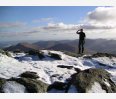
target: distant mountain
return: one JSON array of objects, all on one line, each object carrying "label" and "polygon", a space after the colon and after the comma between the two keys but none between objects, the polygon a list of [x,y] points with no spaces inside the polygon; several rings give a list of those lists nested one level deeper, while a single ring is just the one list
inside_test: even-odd
[{"label": "distant mountain", "polygon": [[[38,45],[41,47],[44,47],[45,49],[52,50],[62,51],[66,51],[74,53],[77,53],[78,51],[78,40],[62,40],[58,41],[40,41],[33,44]],[[92,53],[90,54],[95,53],[97,52],[90,49],[86,48],[85,49],[85,53]]]},{"label": "distant mountain", "polygon": [[44,48],[49,48],[59,43],[58,41],[41,41],[34,43],[35,45],[40,46]]},{"label": "distant mountain", "polygon": [[19,43],[19,44],[8,47],[4,48],[4,50],[13,51],[17,51],[18,50],[23,51],[36,50],[42,49],[42,48],[36,45],[28,43]]},{"label": "distant mountain", "polygon": [[116,54],[116,40],[109,40],[101,39],[98,39],[94,40],[87,40],[85,46],[88,50],[89,49],[93,50],[97,52],[107,53]]},{"label": "distant mountain", "polygon": [[62,40],[58,41],[39,41],[35,43],[32,44],[37,45],[43,48],[49,48],[56,45],[60,43],[60,44],[67,43],[70,41],[68,40]]},{"label": "distant mountain", "polygon": [[[116,40],[99,39],[86,39],[85,46],[85,52],[88,53],[93,53],[100,52],[104,53],[103,52],[107,53],[116,54]],[[46,49],[62,50],[71,51],[71,52],[75,52],[76,48],[78,51],[78,40],[62,40],[60,41],[42,41],[34,43],[35,45],[39,45],[40,47],[44,47]]]},{"label": "distant mountain", "polygon": [[58,50],[56,51],[60,50],[58,51],[63,51],[76,52],[76,51],[75,47],[72,46],[65,43],[63,44],[64,43],[61,43],[57,44],[47,49],[52,50]]},{"label": "distant mountain", "polygon": [[[78,39],[76,40],[68,40],[52,41],[39,41],[35,43],[31,44],[27,43],[20,43],[16,45],[15,45],[5,48],[5,50],[13,51],[18,49],[24,51],[26,51],[34,49],[36,50],[41,49],[52,50],[65,51],[72,52],[74,53],[78,51]],[[116,40],[99,39],[86,39],[85,44],[85,53],[89,53],[92,54],[98,52],[105,53],[116,54]]]}]

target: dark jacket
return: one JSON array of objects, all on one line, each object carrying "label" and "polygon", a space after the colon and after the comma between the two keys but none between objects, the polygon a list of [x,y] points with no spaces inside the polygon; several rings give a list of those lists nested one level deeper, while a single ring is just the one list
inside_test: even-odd
[{"label": "dark jacket", "polygon": [[77,32],[78,35],[79,33],[79,40],[85,40],[86,35],[85,34],[84,32]]}]

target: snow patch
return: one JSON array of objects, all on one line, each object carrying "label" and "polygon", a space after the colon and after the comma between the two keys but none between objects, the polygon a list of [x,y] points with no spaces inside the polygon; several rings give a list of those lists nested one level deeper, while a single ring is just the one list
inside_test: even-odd
[{"label": "snow patch", "polygon": [[7,81],[3,86],[3,91],[6,93],[25,93],[26,92],[26,88],[22,85],[14,81]]},{"label": "snow patch", "polygon": [[109,88],[110,86],[110,85],[107,80],[106,78],[104,81],[104,82]]},{"label": "snow patch", "polygon": [[111,58],[107,57],[100,57],[96,58],[93,58],[96,62],[99,61],[97,62],[102,63],[112,67],[116,67],[116,58],[114,57]]},{"label": "snow patch", "polygon": [[95,83],[93,84],[91,89],[86,92],[88,93],[106,93],[106,91],[102,89],[101,85],[97,82],[93,82]]}]

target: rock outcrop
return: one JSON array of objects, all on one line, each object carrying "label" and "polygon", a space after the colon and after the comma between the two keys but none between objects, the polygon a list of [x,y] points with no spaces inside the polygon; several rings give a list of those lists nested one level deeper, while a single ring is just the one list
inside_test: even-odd
[{"label": "rock outcrop", "polygon": [[102,69],[97,69],[91,68],[86,70],[79,72],[81,73],[77,73],[73,75],[72,76],[71,83],[75,86],[78,91],[78,92],[82,92],[83,93],[88,92],[88,90],[90,90],[92,86],[95,82],[97,82],[101,85],[102,89],[106,91],[108,93],[112,93],[116,92],[116,86],[112,80],[110,78],[110,74],[106,71]]}]

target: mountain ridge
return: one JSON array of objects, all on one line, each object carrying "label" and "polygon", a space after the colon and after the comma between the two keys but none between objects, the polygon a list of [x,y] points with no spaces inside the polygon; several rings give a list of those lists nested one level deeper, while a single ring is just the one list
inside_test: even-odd
[{"label": "mountain ridge", "polygon": [[4,50],[13,51],[18,51],[16,50],[27,52],[25,51],[34,50],[44,49],[36,45],[25,42],[21,42],[23,43],[19,43],[15,45],[13,45],[9,47],[4,48]]}]

